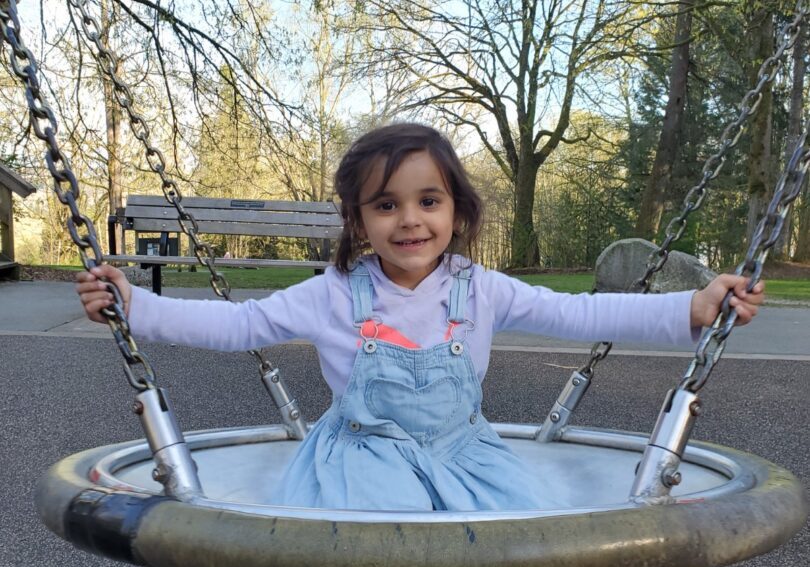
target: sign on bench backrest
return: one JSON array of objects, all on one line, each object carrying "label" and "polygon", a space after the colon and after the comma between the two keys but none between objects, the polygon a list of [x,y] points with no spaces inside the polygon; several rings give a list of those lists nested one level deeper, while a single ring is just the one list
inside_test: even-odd
[{"label": "sign on bench backrest", "polygon": [[230,207],[240,209],[263,209],[266,205],[265,201],[239,200],[234,199],[230,201]]}]

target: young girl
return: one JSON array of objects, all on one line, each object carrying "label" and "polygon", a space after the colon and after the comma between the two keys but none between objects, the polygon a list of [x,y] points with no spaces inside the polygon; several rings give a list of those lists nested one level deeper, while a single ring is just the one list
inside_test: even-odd
[{"label": "young girl", "polygon": [[450,143],[434,129],[416,124],[393,124],[359,137],[344,157],[334,178],[345,223],[333,269],[264,299],[237,303],[167,299],[130,286],[120,271],[107,265],[79,274],[77,288],[89,318],[103,323],[100,311],[113,300],[100,278],[107,278],[120,288],[133,333],[139,338],[228,351],[253,349],[298,338],[310,340],[317,348],[324,377],[333,391],[333,405],[312,428],[286,472],[273,503],[293,506],[377,510],[487,510],[536,508],[549,497],[531,492],[536,482],[515,455],[511,453],[481,414],[481,383],[487,370],[493,333],[506,329],[591,341],[639,341],[693,344],[701,327],[714,321],[727,290],[735,290],[731,303],[743,324],[751,320],[763,300],[762,283],[747,295],[745,278],[722,274],[702,291],[655,295],[620,294],[570,295],[530,286],[498,272],[487,271],[456,252],[469,254],[481,225],[481,203]]}]

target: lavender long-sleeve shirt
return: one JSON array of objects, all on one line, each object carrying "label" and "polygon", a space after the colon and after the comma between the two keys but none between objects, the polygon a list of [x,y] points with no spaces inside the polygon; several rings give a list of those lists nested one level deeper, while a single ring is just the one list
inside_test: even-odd
[{"label": "lavender long-sleeve shirt", "polygon": [[[341,395],[346,387],[358,348],[359,330],[353,325],[351,293],[347,276],[329,267],[325,273],[262,299],[233,304],[225,301],[185,300],[158,296],[134,286],[129,318],[133,334],[143,340],[169,342],[224,351],[249,350],[296,339],[310,340],[317,349],[324,377],[335,394]],[[691,292],[656,295],[620,294],[567,294],[529,285],[498,272],[485,270],[481,265],[473,265],[466,315],[476,325],[464,342],[471,355],[479,380],[483,380],[488,367],[493,334],[500,331],[513,330],[584,341],[626,341],[690,345],[697,339],[697,330],[690,327]],[[381,321],[421,347],[430,347],[446,340],[448,299],[453,281],[452,273],[467,261],[455,256],[451,263],[443,262],[413,290],[401,287],[389,280],[381,270],[377,256],[371,255],[360,259],[368,268],[374,285],[373,309]]]}]

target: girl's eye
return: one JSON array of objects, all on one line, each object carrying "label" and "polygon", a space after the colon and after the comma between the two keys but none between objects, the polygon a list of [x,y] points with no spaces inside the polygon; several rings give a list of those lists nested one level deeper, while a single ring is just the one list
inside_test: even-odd
[{"label": "girl's eye", "polygon": [[377,209],[384,211],[393,211],[396,207],[394,203],[389,201],[387,202],[382,202],[377,205]]},{"label": "girl's eye", "polygon": [[423,207],[429,208],[434,206],[437,204],[437,200],[433,198],[426,198],[422,199],[421,203]]}]

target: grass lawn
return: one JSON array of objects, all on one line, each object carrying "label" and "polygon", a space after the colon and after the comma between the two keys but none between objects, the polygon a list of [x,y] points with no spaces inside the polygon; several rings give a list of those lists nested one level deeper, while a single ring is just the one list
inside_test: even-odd
[{"label": "grass lawn", "polygon": [[[282,289],[305,280],[313,275],[313,271],[309,269],[291,268],[266,268],[252,269],[226,268],[221,271],[235,289]],[[593,279],[592,274],[552,275],[538,274],[540,275],[520,275],[520,279],[532,285],[542,285],[560,291],[576,293],[591,290]],[[194,272],[178,272],[173,269],[164,269],[164,287],[204,287],[209,285],[209,278],[208,273],[201,270]]]},{"label": "grass lawn", "polygon": [[[314,273],[313,269],[297,268],[263,268],[253,269],[231,268],[224,268],[220,270],[234,289],[283,289],[312,277]],[[209,286],[210,273],[205,269],[200,268],[195,272],[190,272],[185,266],[182,272],[169,268],[163,268],[163,287],[205,287]]]},{"label": "grass lawn", "polygon": [[[313,270],[301,268],[265,268],[253,269],[225,268],[221,270],[234,289],[283,289],[313,276]],[[541,285],[562,292],[575,293],[591,291],[593,283],[593,275],[588,273],[574,274],[534,274],[516,276],[521,280],[532,285]],[[810,301],[810,279],[770,279],[766,277],[767,295],[773,299]],[[190,272],[185,268],[180,272],[173,268],[163,268],[164,287],[207,287],[209,283],[208,272],[200,269],[196,272]],[[52,268],[67,270],[81,270],[80,266],[46,266]]]},{"label": "grass lawn", "polygon": [[810,280],[805,279],[801,280],[778,280],[774,279],[770,280],[766,279],[766,296],[773,298],[791,300],[797,300],[810,302]]}]

